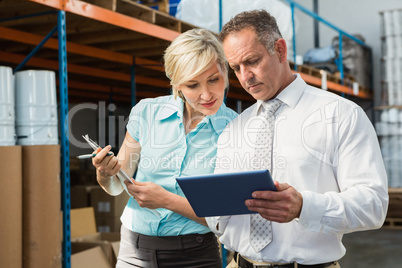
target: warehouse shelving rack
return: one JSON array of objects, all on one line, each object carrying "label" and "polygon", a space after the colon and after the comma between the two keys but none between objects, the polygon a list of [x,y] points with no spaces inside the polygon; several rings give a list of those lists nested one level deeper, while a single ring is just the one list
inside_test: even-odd
[{"label": "warehouse shelving rack", "polygon": [[[181,33],[196,26],[180,21],[161,12],[133,3],[128,0],[94,1],[64,0],[2,0],[0,4],[0,64],[12,65],[15,71],[27,66],[58,71],[59,106],[61,127],[61,166],[63,225],[63,267],[67,268],[71,267],[70,219],[70,165],[68,111],[69,99],[74,101],[108,99],[112,96],[114,100],[134,104],[138,97],[142,98],[168,94],[170,90],[169,82],[163,73],[163,67],[160,62],[161,56],[168,43]],[[232,73],[230,79],[231,88],[226,101],[254,102],[252,97],[245,93]],[[351,90],[343,85],[328,82],[328,89],[338,93],[350,94]],[[321,79],[301,72],[302,77],[310,84],[321,86]],[[101,3],[115,3],[114,8],[99,6],[88,2]],[[358,94],[356,98],[371,99],[371,95]],[[57,38],[52,37],[57,34]]]},{"label": "warehouse shelving rack", "polygon": [[[363,48],[367,50],[371,62],[372,60],[372,51],[371,47],[367,45],[362,41],[350,34],[339,28],[325,19],[321,17],[317,14],[309,10],[303,6],[297,3],[293,0],[283,0],[288,3],[291,9],[292,18],[293,38],[293,62],[296,63],[296,47],[295,14],[295,10],[299,10],[306,14],[310,17],[334,30],[338,33],[339,37],[339,43],[338,45],[339,53],[337,61],[337,65],[340,75],[340,83],[335,83],[330,81],[326,81],[327,84],[326,87],[331,90],[341,93],[344,97],[351,96],[355,96],[359,98],[369,100],[373,100],[373,95],[371,91],[362,91],[354,92],[351,86],[344,85],[344,78],[345,78],[343,62],[343,37],[348,38],[356,43]],[[303,79],[308,83],[322,88],[322,80],[317,77],[306,76],[302,75]],[[298,65],[294,63],[294,71],[298,71]],[[371,78],[370,90],[373,88],[373,82]],[[369,67],[372,69],[372,62]]]},{"label": "warehouse shelving rack", "polygon": [[[164,72],[161,64],[152,58],[153,54],[161,54],[168,43],[185,30],[196,27],[174,19],[169,19],[162,14],[126,1],[117,1],[123,9],[139,13],[140,19],[132,17],[83,1],[33,0],[4,1],[0,3],[0,41],[7,40],[1,43],[0,63],[13,64],[15,73],[26,66],[60,71],[58,76],[61,131],[61,169],[63,224],[63,267],[71,267],[70,216],[70,180],[68,106],[71,95],[79,98],[84,97],[76,90],[72,92],[71,89],[87,89],[86,95],[91,95],[91,91],[98,92],[104,91],[108,93],[109,87],[119,93],[126,93],[119,96],[113,96],[116,100],[130,99],[132,105],[136,103],[136,96],[145,97],[153,97],[168,93],[170,85],[166,77],[163,79],[154,74]],[[136,53],[124,53],[111,49],[105,49],[100,46],[88,45],[89,40],[76,32],[72,39],[80,40],[73,42],[68,40],[67,15],[76,16],[70,22],[74,23],[82,17],[88,28],[98,28],[93,24],[111,25],[115,26],[113,33],[117,35],[129,35],[132,31],[153,38],[144,41],[144,47],[155,42],[157,46],[156,53],[148,52],[152,57],[137,57]],[[104,85],[89,80],[84,82],[68,78],[68,75],[82,78],[76,74],[101,79],[108,79],[129,84],[130,90],[124,87]],[[73,59],[80,64],[67,62],[67,53],[98,60],[102,64],[106,61],[121,64],[110,68],[100,68],[89,60],[83,63],[80,59]],[[252,98],[241,91],[232,90],[228,97],[252,102]],[[140,69],[154,70],[153,77],[148,77],[137,73]],[[160,89],[155,91],[149,90],[137,91],[137,84],[154,87]],[[231,84],[241,88],[237,81],[231,80]],[[49,28],[49,22],[58,24],[53,28]],[[118,28],[128,30],[125,32],[114,31]],[[164,26],[155,25],[159,19]],[[136,36],[131,36],[131,40],[140,39]],[[79,29],[81,21],[75,24]],[[57,57],[50,52],[57,51]],[[118,72],[124,68],[126,72]],[[91,98],[96,99],[96,93]],[[22,48],[21,44],[28,45]],[[58,38],[53,37],[56,33]]]},{"label": "warehouse shelving rack", "polygon": [[382,48],[381,55],[381,105],[375,108],[377,114],[376,127],[383,155],[386,171],[387,171],[389,187],[388,191],[389,195],[389,203],[387,215],[383,227],[395,229],[402,229],[402,173],[400,169],[401,163],[400,157],[402,149],[402,138],[400,130],[401,121],[402,101],[402,28],[401,29],[402,11],[401,7],[396,9],[379,11],[381,30],[381,44]]}]

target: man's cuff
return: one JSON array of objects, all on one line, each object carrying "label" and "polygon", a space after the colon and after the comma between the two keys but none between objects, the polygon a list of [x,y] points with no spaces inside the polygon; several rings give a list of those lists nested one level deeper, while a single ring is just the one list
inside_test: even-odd
[{"label": "man's cuff", "polygon": [[205,218],[207,223],[209,227],[216,235],[221,236],[224,232],[229,221],[230,217],[231,216],[220,216],[218,217],[207,217]]},{"label": "man's cuff", "polygon": [[326,205],[326,199],[324,195],[308,191],[301,192],[303,199],[303,203],[301,213],[299,219],[299,223],[302,229],[303,229],[315,232],[320,232],[322,228],[321,220],[322,220],[325,211]]}]

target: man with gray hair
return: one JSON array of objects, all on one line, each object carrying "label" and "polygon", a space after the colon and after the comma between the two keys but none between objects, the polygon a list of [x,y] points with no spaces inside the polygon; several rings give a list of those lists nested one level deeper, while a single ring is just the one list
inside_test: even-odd
[{"label": "man with gray hair", "polygon": [[387,178],[375,131],[364,111],[356,104],[335,94],[307,85],[300,75],[292,73],[287,60],[287,47],[274,18],[263,9],[239,13],[223,27],[220,36],[228,62],[245,90],[256,99],[256,103],[247,109],[227,126],[219,139],[215,173],[223,173],[257,169],[270,169],[277,191],[258,191],[253,193],[253,199],[245,200],[245,205],[256,214],[213,217],[207,218],[208,224],[228,250],[235,251],[235,256],[229,267],[309,267],[313,268],[340,267],[337,261],[343,257],[346,251],[342,243],[343,234],[358,231],[380,228],[384,221],[388,205]]}]

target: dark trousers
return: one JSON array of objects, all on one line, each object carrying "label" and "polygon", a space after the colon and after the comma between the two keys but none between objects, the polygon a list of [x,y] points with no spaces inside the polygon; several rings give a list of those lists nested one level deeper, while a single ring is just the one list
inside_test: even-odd
[{"label": "dark trousers", "polygon": [[121,238],[119,254],[116,268],[148,267],[151,268],[177,268],[184,267],[199,268],[203,267],[208,268],[221,268],[222,266],[217,240],[213,233],[162,237],[141,235],[133,232],[122,226],[121,231]]}]

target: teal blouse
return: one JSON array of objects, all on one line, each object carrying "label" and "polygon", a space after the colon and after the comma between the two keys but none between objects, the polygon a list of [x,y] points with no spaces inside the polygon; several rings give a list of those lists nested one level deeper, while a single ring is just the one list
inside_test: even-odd
[{"label": "teal blouse", "polygon": [[[165,96],[152,99],[144,99],[132,108],[127,126],[127,131],[141,146],[140,160],[135,176],[135,180],[142,182],[150,181],[160,185],[165,189],[181,196],[185,196],[174,178],[181,176],[208,174],[213,174],[215,167],[215,159],[217,150],[216,145],[219,136],[225,128],[227,124],[237,116],[235,112],[223,104],[215,115],[205,116],[199,124],[190,132],[186,136],[183,121],[183,113],[184,103],[180,97],[175,100],[173,96]],[[140,207],[134,199],[130,198],[121,218],[122,224],[127,228],[135,232],[152,236],[172,236],[210,232],[209,228],[185,217],[163,208],[153,210]]]}]

